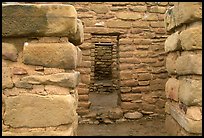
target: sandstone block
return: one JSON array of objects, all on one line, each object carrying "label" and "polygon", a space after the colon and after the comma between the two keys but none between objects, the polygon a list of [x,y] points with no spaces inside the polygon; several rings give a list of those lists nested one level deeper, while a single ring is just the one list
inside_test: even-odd
[{"label": "sandstone block", "polygon": [[13,83],[11,77],[11,71],[9,67],[2,67],[2,89],[8,88],[12,88],[13,87]]},{"label": "sandstone block", "polygon": [[132,25],[132,23],[127,21],[113,20],[109,20],[111,21],[107,22],[107,27],[114,28],[130,28]]},{"label": "sandstone block", "polygon": [[114,119],[119,119],[123,117],[123,111],[119,108],[113,108],[115,109],[111,109],[108,113],[109,118]]},{"label": "sandstone block", "polygon": [[124,114],[124,117],[128,119],[138,119],[143,117],[143,114],[139,112],[135,111],[137,112],[128,113]]},{"label": "sandstone block", "polygon": [[84,36],[83,25],[81,21],[82,20],[77,19],[77,30],[75,34],[71,36],[70,35],[69,42],[70,42],[74,44],[75,46],[80,45],[84,42]]},{"label": "sandstone block", "polygon": [[137,12],[142,12],[147,11],[147,7],[145,6],[136,6],[128,8],[132,11]]},{"label": "sandstone block", "polygon": [[175,53],[169,53],[166,58],[166,68],[169,74],[176,74],[176,61],[178,57],[178,54],[174,52]]},{"label": "sandstone block", "polygon": [[2,35],[5,36],[70,36],[75,34],[77,30],[77,13],[75,9],[72,5],[68,5],[64,4],[65,5],[57,4],[3,4],[2,7]]},{"label": "sandstone block", "polygon": [[183,80],[179,80],[180,85],[179,90],[179,100],[188,106],[197,105],[202,105],[202,80],[185,79],[181,79]]},{"label": "sandstone block", "polygon": [[147,73],[142,73],[138,74],[137,80],[138,79],[139,80],[144,80],[142,81],[146,80],[150,80],[152,78],[151,74]]},{"label": "sandstone block", "polygon": [[133,73],[130,71],[120,71],[120,79],[124,80],[125,79],[132,79],[133,77]]},{"label": "sandstone block", "polygon": [[165,52],[167,52],[179,50],[181,49],[181,45],[179,43],[179,36],[178,32],[172,34],[166,39],[165,44]]},{"label": "sandstone block", "polygon": [[16,75],[24,75],[28,74],[27,70],[23,68],[19,67],[14,67],[13,70],[13,74]]},{"label": "sandstone block", "polygon": [[169,78],[167,82],[166,81],[165,89],[166,97],[172,99],[176,101],[178,101],[178,97],[179,85],[179,80],[178,80],[174,78]]},{"label": "sandstone block", "polygon": [[131,101],[140,100],[142,96],[142,94],[138,93],[124,93],[126,94],[121,94],[121,100],[124,101]]},{"label": "sandstone block", "polygon": [[165,13],[166,9],[165,7],[155,6],[151,6],[150,11],[150,12],[155,13]]},{"label": "sandstone block", "polygon": [[77,48],[77,68],[82,62],[82,52],[80,48],[79,47],[75,47]]},{"label": "sandstone block", "polygon": [[190,106],[192,107],[188,107],[187,109],[186,116],[191,119],[197,121],[202,120],[202,109],[201,108],[203,107]]},{"label": "sandstone block", "polygon": [[106,5],[98,4],[92,4],[90,8],[90,9],[98,14],[106,13],[110,10],[109,9]]},{"label": "sandstone block", "polygon": [[193,27],[183,31],[180,34],[180,38],[182,49],[187,50],[203,49],[202,48],[202,26],[196,26],[198,27]]},{"label": "sandstone block", "polygon": [[137,81],[133,79],[131,80],[121,80],[120,84],[122,85],[120,86],[124,86],[133,87],[138,85],[138,81]]},{"label": "sandstone block", "polygon": [[149,21],[157,21],[158,20],[158,16],[154,13],[148,13],[144,15],[143,19]]},{"label": "sandstone block", "polygon": [[13,44],[6,43],[2,43],[2,58],[7,60],[14,61],[16,62],[17,60],[18,52],[16,48]]},{"label": "sandstone block", "polygon": [[75,88],[79,83],[79,72],[73,72],[71,73],[60,73],[49,75],[32,75],[24,77],[20,80],[20,83],[30,84],[37,85],[41,84],[48,85],[57,85],[62,87],[71,88]]},{"label": "sandstone block", "polygon": [[43,96],[29,94],[25,94],[27,95],[22,95],[11,97],[9,97],[5,99],[6,105],[6,110],[4,116],[4,123],[7,125],[14,127],[40,127],[57,126],[63,124],[67,124],[72,123],[77,115],[75,111],[74,104],[76,100],[71,95],[67,95],[59,96],[61,95]]},{"label": "sandstone block", "polygon": [[[175,3],[174,4],[174,10],[173,8],[175,14],[174,17],[175,15],[176,26],[179,26],[180,24],[189,23],[194,21],[201,20],[202,18],[202,2],[177,2]],[[189,10],[190,9],[192,10]]]},{"label": "sandstone block", "polygon": [[184,54],[177,58],[176,62],[175,66],[176,64],[176,70],[179,75],[194,74],[202,74],[202,55],[200,54],[195,54],[187,53],[185,54]]},{"label": "sandstone block", "polygon": [[137,20],[142,18],[141,14],[132,12],[120,12],[116,14],[116,16],[118,19],[127,20]]},{"label": "sandstone block", "polygon": [[190,133],[202,133],[202,120],[198,121],[193,120],[187,117],[178,107],[179,106],[170,105],[170,112],[172,116],[184,129]]},{"label": "sandstone block", "polygon": [[73,44],[69,43],[25,43],[24,49],[23,52],[23,62],[26,64],[36,65],[40,65],[46,67],[60,68],[71,69],[75,69],[77,65],[77,49]]},{"label": "sandstone block", "polygon": [[47,94],[54,95],[66,95],[70,94],[70,91],[72,91],[68,89],[63,87],[51,85],[45,85],[45,88],[44,88],[47,93]]},{"label": "sandstone block", "polygon": [[135,110],[139,109],[141,105],[135,103],[129,102],[122,102],[121,105],[121,109],[124,110]]}]

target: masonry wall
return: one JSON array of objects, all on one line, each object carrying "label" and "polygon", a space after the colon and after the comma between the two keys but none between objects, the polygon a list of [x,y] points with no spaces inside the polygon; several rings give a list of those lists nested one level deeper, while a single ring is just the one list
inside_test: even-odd
[{"label": "masonry wall", "polygon": [[166,66],[168,73],[170,77],[167,82],[165,88],[166,95],[167,99],[165,110],[166,110],[166,127],[169,134],[177,136],[202,135],[202,2],[175,2],[174,7],[170,8],[167,12],[165,18],[165,24],[167,32],[171,35],[166,39],[165,44],[165,51],[168,53],[166,61]]},{"label": "masonry wall", "polygon": [[82,55],[78,46],[83,42],[83,27],[81,21],[77,19],[77,13],[75,9],[72,5],[61,5],[55,4],[51,5],[31,4],[3,4],[2,7],[2,85],[2,136],[70,136],[77,135],[78,115],[76,111],[78,104],[78,94],[77,89],[80,79],[80,74],[75,68],[80,64]]},{"label": "masonry wall", "polygon": [[168,76],[165,66],[165,62],[166,54],[164,50],[164,43],[168,35],[165,31],[164,20],[164,13],[166,12],[167,8],[173,5],[173,3],[163,2],[70,2],[68,3],[74,5],[78,13],[78,17],[82,22],[84,26],[84,43],[79,46],[82,50],[82,63],[78,69],[81,73],[81,82],[78,89],[79,95],[79,102],[78,113],[82,116],[89,113],[90,102],[88,96],[91,91],[93,80],[93,62],[94,44],[97,42],[108,42],[117,44],[118,52],[116,66],[117,82],[115,83],[120,88],[117,88],[119,100],[118,105],[122,110],[123,114],[136,111],[146,115],[155,116],[160,115],[164,115],[164,106],[166,101],[165,92],[165,86]]}]

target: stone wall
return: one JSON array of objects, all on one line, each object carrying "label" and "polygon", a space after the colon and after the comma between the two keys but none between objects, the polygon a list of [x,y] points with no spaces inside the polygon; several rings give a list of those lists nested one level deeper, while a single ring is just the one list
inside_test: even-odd
[{"label": "stone wall", "polygon": [[165,41],[165,51],[168,55],[166,61],[166,66],[168,73],[170,77],[167,82],[165,88],[167,100],[165,110],[166,108],[166,127],[170,135],[178,135],[182,136],[189,135],[202,135],[202,2],[175,2],[174,7],[170,8],[166,13],[165,20],[165,26],[168,33],[171,34]]},{"label": "stone wall", "polygon": [[165,31],[164,20],[164,12],[174,3],[162,2],[67,2],[70,4],[74,5],[78,13],[78,17],[82,22],[84,26],[84,43],[79,46],[82,51],[82,63],[77,70],[80,71],[82,79],[79,85],[79,106],[77,112],[82,116],[90,113],[89,109],[91,104],[89,100],[89,94],[94,91],[92,87],[94,83],[94,59],[95,43],[112,43],[116,47],[115,54],[111,54],[115,57],[115,63],[112,65],[115,79],[113,79],[113,86],[119,86],[114,88],[118,93],[118,107],[122,109],[123,114],[136,111],[146,115],[155,116],[160,115],[164,115],[164,107],[166,99],[165,94],[165,86],[168,76],[165,66],[165,62],[166,54],[164,50],[164,43],[168,35]]},{"label": "stone wall", "polygon": [[2,7],[2,76],[2,135],[5,136],[11,135],[12,136],[57,136],[70,136],[77,135],[78,115],[76,111],[78,104],[78,94],[77,89],[80,79],[80,74],[75,68],[80,64],[82,55],[81,51],[77,45],[80,45],[83,41],[83,27],[81,21],[77,19],[77,13],[75,9],[72,5],[50,4],[20,4],[3,4]]}]

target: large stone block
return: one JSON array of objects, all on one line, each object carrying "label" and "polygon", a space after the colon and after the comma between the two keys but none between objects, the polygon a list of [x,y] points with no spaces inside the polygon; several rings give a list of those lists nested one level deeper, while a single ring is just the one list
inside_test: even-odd
[{"label": "large stone block", "polygon": [[92,4],[90,8],[90,9],[98,14],[107,13],[109,11],[108,7],[104,4],[105,5],[101,4]]},{"label": "large stone block", "polygon": [[36,65],[40,65],[46,67],[71,69],[75,69],[77,65],[77,49],[73,44],[69,43],[25,43],[23,53],[23,62],[26,64]]},{"label": "large stone block", "polygon": [[179,107],[172,104],[170,106],[170,113],[173,118],[188,132],[191,133],[202,133],[202,120],[196,121],[189,118],[179,109]]},{"label": "large stone block", "polygon": [[84,32],[83,25],[81,21],[82,20],[77,19],[77,30],[75,34],[70,36],[69,38],[69,42],[73,43],[75,45],[81,45],[84,41]]},{"label": "large stone block", "polygon": [[181,45],[179,43],[179,36],[178,32],[172,34],[166,39],[165,44],[165,52],[174,51],[181,49]]},{"label": "large stone block", "polygon": [[2,67],[2,89],[8,88],[12,88],[13,87],[13,83],[11,77],[11,71],[9,67]]},{"label": "large stone block", "polygon": [[7,43],[2,43],[2,58],[8,60],[13,61],[17,61],[18,52],[16,48],[13,44]]},{"label": "large stone block", "polygon": [[114,28],[130,28],[132,25],[132,23],[127,21],[115,20],[109,20],[111,21],[107,22],[107,27]]},{"label": "large stone block", "polygon": [[177,58],[176,62],[175,66],[176,64],[176,71],[179,75],[194,74],[202,74],[202,55],[200,54],[199,54],[188,53],[184,54]]},{"label": "large stone block", "polygon": [[181,79],[183,80],[179,80],[180,85],[179,90],[179,100],[185,104],[189,106],[196,105],[201,105],[202,107],[202,80],[185,79]]},{"label": "large stone block", "polygon": [[[176,27],[181,25],[182,24],[188,23],[200,20],[201,22],[202,18],[202,2],[175,2],[174,5],[174,7],[169,8],[166,12],[164,20],[165,23],[165,27],[167,31],[171,31]],[[190,9],[192,10],[189,10]]]},{"label": "large stone block", "polygon": [[202,48],[202,27],[200,24],[199,26],[190,28],[181,32],[180,35],[180,37],[182,49],[187,50],[203,49]]},{"label": "large stone block", "polygon": [[124,101],[131,101],[140,100],[142,98],[142,94],[138,93],[124,93],[126,94],[121,94],[121,100]]},{"label": "large stone block", "polygon": [[[182,25],[180,24],[188,23],[199,20],[202,20],[202,2],[175,2],[174,5],[174,14],[176,25],[177,26]],[[189,10],[190,9],[192,10]]]},{"label": "large stone block", "polygon": [[75,101],[78,100],[74,98],[70,95],[66,95],[60,96],[62,95],[43,96],[28,94],[24,95],[22,95],[11,97],[9,97],[5,99],[6,107],[4,117],[4,121],[5,125],[8,125],[12,127],[40,127],[57,126],[63,124],[69,124],[73,122],[74,122],[75,116],[77,116],[75,106]]},{"label": "large stone block", "polygon": [[167,82],[166,81],[165,89],[166,97],[172,99],[176,101],[178,101],[178,97],[179,85],[179,80],[178,80],[174,78],[169,78]]},{"label": "large stone block", "polygon": [[49,75],[32,75],[24,77],[20,80],[21,83],[37,85],[41,84],[48,85],[57,85],[62,87],[71,88],[75,88],[79,83],[79,74],[81,73],[73,71],[75,72],[65,73],[60,73]]},{"label": "large stone block", "polygon": [[75,9],[72,5],[63,4],[3,4],[2,7],[2,36],[6,37],[9,36],[70,36],[76,33],[77,29],[77,13]]},{"label": "large stone block", "polygon": [[169,74],[176,74],[176,59],[178,58],[178,54],[175,52],[171,53],[169,53],[166,58],[166,68]]}]

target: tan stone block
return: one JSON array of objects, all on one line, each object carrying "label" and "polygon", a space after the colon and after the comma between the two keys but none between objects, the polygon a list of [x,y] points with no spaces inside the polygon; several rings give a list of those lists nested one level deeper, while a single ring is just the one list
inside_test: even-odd
[{"label": "tan stone block", "polygon": [[120,83],[121,86],[126,86],[131,87],[138,86],[138,81],[134,80],[136,79],[133,79],[129,80],[121,80]]},{"label": "tan stone block", "polygon": [[12,77],[11,79],[12,76],[11,71],[9,67],[2,67],[2,89],[11,88],[13,87]]},{"label": "tan stone block", "polygon": [[197,105],[203,106],[202,105],[202,80],[186,79],[181,79],[183,80],[179,80],[180,85],[179,90],[179,100],[188,106]]},{"label": "tan stone block", "polygon": [[118,19],[127,20],[137,20],[142,18],[141,14],[133,12],[118,12],[117,14],[116,12],[116,16]]},{"label": "tan stone block", "polygon": [[77,30],[75,34],[69,37],[69,42],[73,43],[75,46],[80,45],[84,42],[84,32],[83,25],[81,21],[82,20],[77,19]]},{"label": "tan stone block", "polygon": [[112,28],[130,28],[132,25],[132,23],[127,21],[115,20],[110,20],[110,21],[106,23],[107,27]]},{"label": "tan stone block", "polygon": [[[174,14],[176,25],[179,26],[181,24],[187,23],[199,20],[202,20],[202,2],[175,2],[174,5]],[[190,9],[192,10],[189,10]]]},{"label": "tan stone block", "polygon": [[182,49],[187,50],[203,49],[202,48],[202,25],[198,25],[200,26],[190,28],[181,32],[180,34],[180,38]]},{"label": "tan stone block", "polygon": [[166,39],[165,44],[165,52],[167,52],[179,50],[181,49],[181,46],[179,42],[180,40],[179,41],[179,36],[178,32],[176,32],[172,34]]},{"label": "tan stone block", "polygon": [[47,94],[56,95],[69,95],[71,90],[70,89],[58,86],[50,85],[45,85],[45,88],[44,88]]},{"label": "tan stone block", "polygon": [[151,6],[149,12],[154,13],[165,13],[166,9],[166,7],[155,6]]},{"label": "tan stone block", "polygon": [[191,119],[194,120],[198,121],[201,120],[202,120],[202,107],[190,106],[192,107],[188,107],[187,109],[186,116]]},{"label": "tan stone block", "polygon": [[138,93],[124,93],[126,94],[121,94],[121,100],[126,102],[129,101],[140,100],[142,96],[142,94]]},{"label": "tan stone block", "polygon": [[145,80],[151,80],[152,77],[151,74],[147,73],[142,73],[138,74],[138,75],[137,79],[140,80],[144,81]]},{"label": "tan stone block", "polygon": [[7,43],[2,43],[2,58],[6,60],[15,61],[16,62],[17,61],[18,53],[17,49],[16,48],[13,44]]},{"label": "tan stone block", "polygon": [[91,102],[89,101],[79,101],[78,103],[78,107],[89,108],[91,106]]},{"label": "tan stone block", "polygon": [[120,71],[120,78],[121,80],[128,79],[132,79],[133,78],[133,74],[132,71]]},{"label": "tan stone block", "polygon": [[179,87],[179,80],[178,80],[174,78],[169,78],[167,82],[166,81],[165,89],[166,97],[176,101],[178,101],[178,97]]},{"label": "tan stone block", "polygon": [[107,13],[109,10],[108,6],[107,6],[104,4],[92,4],[90,8],[90,10],[91,10],[98,14]]},{"label": "tan stone block", "polygon": [[175,52],[172,53],[172,52],[168,54],[166,58],[166,68],[169,74],[176,74],[177,73],[176,70],[176,61],[179,55]]},{"label": "tan stone block", "polygon": [[44,67],[43,70],[44,70],[44,74],[47,75],[55,74],[60,73],[64,73],[66,71],[64,69],[54,68],[48,68]]},{"label": "tan stone block", "polygon": [[89,100],[89,96],[87,95],[79,95],[79,99],[77,100],[82,101],[88,101]]},{"label": "tan stone block", "polygon": [[26,64],[36,65],[40,65],[45,67],[49,67],[56,68],[54,67],[60,68],[71,69],[75,69],[77,64],[77,50],[75,46],[73,44],[69,43],[25,43],[23,53],[23,62]]},{"label": "tan stone block", "polygon": [[65,5],[57,4],[3,4],[2,9],[2,35],[5,36],[70,36],[76,33],[77,29],[77,13],[75,9],[72,5],[68,5],[64,4]]},{"label": "tan stone block", "polygon": [[178,123],[182,127],[188,132],[191,133],[202,133],[202,120],[196,121],[189,118],[183,113],[185,112],[180,111],[182,110],[178,108],[180,107],[171,104],[170,107],[170,111],[171,115]]},{"label": "tan stone block", "polygon": [[89,74],[82,74],[80,75],[81,81],[79,81],[86,84],[90,84],[91,79]]},{"label": "tan stone block", "polygon": [[202,74],[202,54],[197,54],[187,53],[185,54],[184,54],[177,58],[176,62],[175,66],[176,64],[176,68],[177,74],[181,75],[194,74]]},{"label": "tan stone block", "polygon": [[57,126],[63,124],[67,124],[72,123],[77,115],[75,111],[76,111],[74,104],[77,99],[74,98],[70,95],[62,95],[64,96],[57,95],[43,96],[28,94],[24,94],[26,95],[22,95],[11,97],[9,97],[5,99],[6,104],[6,108],[4,118],[4,123],[13,127],[38,127]]},{"label": "tan stone block", "polygon": [[77,45],[76,49],[77,47],[77,68],[82,62],[82,51],[81,50]]},{"label": "tan stone block", "polygon": [[132,92],[137,93],[147,92],[151,89],[150,88],[149,86],[136,86],[138,87],[133,87],[132,90]]},{"label": "tan stone block", "polygon": [[20,80],[20,83],[30,84],[37,85],[41,84],[50,85],[57,85],[63,87],[71,88],[75,88],[79,83],[79,72],[73,71],[75,72],[65,73],[60,73],[49,75],[32,75],[24,77]]},{"label": "tan stone block", "polygon": [[127,57],[129,58],[122,58],[118,59],[120,60],[120,63],[125,63],[136,64],[140,63],[139,59],[131,57]]},{"label": "tan stone block", "polygon": [[134,103],[130,102],[121,102],[121,109],[124,110],[135,110],[139,109],[141,105],[139,104]]},{"label": "tan stone block", "polygon": [[146,13],[143,18],[144,20],[151,21],[157,21],[158,19],[158,17],[156,13]]},{"label": "tan stone block", "polygon": [[138,28],[149,28],[149,22],[143,21],[134,21],[132,24],[133,27]]},{"label": "tan stone block", "polygon": [[137,12],[143,12],[147,11],[147,7],[145,6],[135,6],[128,8],[132,11]]}]

